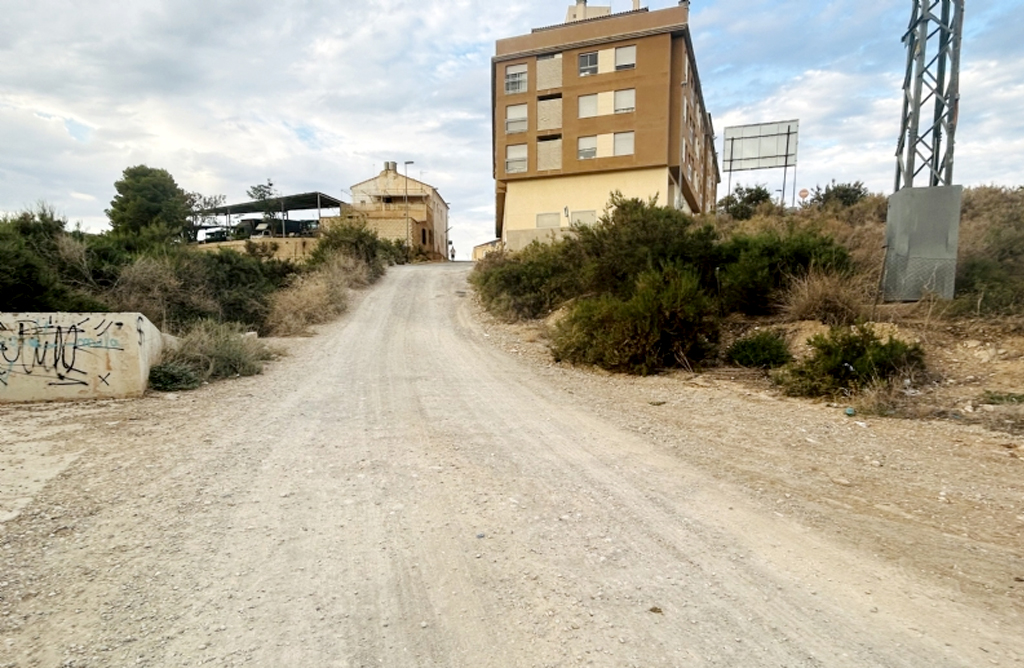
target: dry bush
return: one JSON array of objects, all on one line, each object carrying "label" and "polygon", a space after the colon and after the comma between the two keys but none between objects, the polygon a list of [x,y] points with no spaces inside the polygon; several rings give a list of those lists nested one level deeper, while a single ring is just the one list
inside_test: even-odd
[{"label": "dry bush", "polygon": [[174,316],[181,312],[195,313],[197,317],[219,313],[219,304],[205,289],[185,286],[181,279],[173,258],[142,256],[123,269],[113,287],[105,293],[104,297],[114,310],[142,313],[162,330],[169,331],[179,324]]},{"label": "dry bush", "polygon": [[140,312],[161,328],[165,327],[169,302],[181,289],[181,283],[170,263],[156,258],[141,257],[122,271],[116,283],[105,295],[115,309],[121,311]]},{"label": "dry bush", "polygon": [[374,280],[370,267],[363,261],[346,254],[338,254],[327,262],[330,271],[344,275],[347,281],[348,287],[352,289],[360,289],[369,286]]},{"label": "dry bush", "polygon": [[207,319],[196,323],[182,336],[174,349],[165,350],[161,364],[152,368],[150,376],[150,388],[162,391],[173,391],[193,389],[210,380],[240,376],[251,376],[262,372],[264,362],[275,358],[277,354],[256,337],[244,334],[242,327],[234,323],[218,323]]},{"label": "dry bush", "polygon": [[323,262],[313,271],[296,276],[290,285],[274,294],[272,298],[268,326],[272,334],[279,336],[301,335],[307,333],[310,326],[327,322],[341,314],[347,309],[350,289],[366,287],[371,281],[371,273],[366,263],[344,254],[337,254]]},{"label": "dry bush", "polygon": [[785,318],[791,321],[816,320],[830,326],[851,325],[864,318],[866,314],[865,304],[869,293],[863,281],[849,276],[812,269],[806,276],[794,278],[782,298],[781,311]]},{"label": "dry bush", "polygon": [[893,379],[887,380],[876,379],[850,398],[850,404],[857,412],[867,415],[890,417],[923,418],[929,413],[929,408],[917,399],[919,392],[916,388],[926,381],[922,372],[916,369],[905,369],[896,373]]},{"label": "dry bush", "polygon": [[94,287],[91,270],[89,264],[87,247],[84,242],[68,234],[62,234],[55,238],[57,254],[60,261],[64,264],[69,282],[78,287]]},{"label": "dry bush", "polygon": [[981,186],[965,189],[963,198],[962,217],[959,233],[959,250],[961,259],[974,257],[1003,260],[1024,250],[1024,187],[1012,188],[993,186]]}]

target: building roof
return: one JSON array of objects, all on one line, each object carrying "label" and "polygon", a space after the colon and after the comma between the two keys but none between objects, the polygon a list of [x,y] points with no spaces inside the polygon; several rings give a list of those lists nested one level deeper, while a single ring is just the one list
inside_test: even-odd
[{"label": "building roof", "polygon": [[[437,188],[426,183],[405,175],[397,171],[390,171],[386,168],[376,176],[359,182],[351,186],[350,190],[355,191],[365,185],[378,183],[384,177],[396,179],[405,179],[411,185],[421,186],[424,192],[429,193],[433,193],[447,208],[448,204]],[[369,193],[377,196],[383,195],[396,194],[386,188],[384,189],[371,192]],[[409,193],[412,195],[418,193]]]},{"label": "building roof", "polygon": [[496,52],[491,62],[498,62],[557,51],[561,51],[664,33],[681,33],[688,30],[689,9],[685,4],[651,11],[645,8],[600,16],[537,28],[526,34],[496,40]]},{"label": "building roof", "polygon": [[611,7],[601,6],[587,7],[588,12],[593,9],[608,11],[599,14],[589,15],[584,18],[567,19],[565,22],[531,29],[532,33],[555,29],[566,25],[597,21],[639,12],[648,12],[649,8],[645,7],[640,9],[614,13],[610,11]]},{"label": "building roof", "polygon": [[284,196],[270,199],[266,201],[252,201],[243,203],[226,205],[207,210],[202,213],[217,215],[228,215],[254,213],[263,213],[269,208],[276,211],[308,210],[326,208],[341,208],[344,203],[338,199],[320,192],[310,192],[301,194]]}]

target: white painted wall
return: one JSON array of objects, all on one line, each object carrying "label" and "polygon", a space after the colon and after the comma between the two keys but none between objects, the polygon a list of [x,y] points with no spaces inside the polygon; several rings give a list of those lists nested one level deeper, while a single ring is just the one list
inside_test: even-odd
[{"label": "white painted wall", "polygon": [[150,368],[159,362],[163,347],[163,338],[159,330],[140,313],[0,313],[0,402],[60,401],[141,396],[147,387]]}]

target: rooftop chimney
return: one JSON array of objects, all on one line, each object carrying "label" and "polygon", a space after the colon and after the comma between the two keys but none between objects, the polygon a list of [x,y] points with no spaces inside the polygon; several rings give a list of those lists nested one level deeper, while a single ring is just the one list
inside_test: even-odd
[{"label": "rooftop chimney", "polygon": [[640,0],[633,0],[633,11],[637,11],[641,8],[640,4]]}]

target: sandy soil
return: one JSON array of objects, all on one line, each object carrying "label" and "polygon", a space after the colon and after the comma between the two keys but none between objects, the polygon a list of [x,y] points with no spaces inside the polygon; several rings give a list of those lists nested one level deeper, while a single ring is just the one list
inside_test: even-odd
[{"label": "sandy soil", "polygon": [[479,312],[465,283],[468,265],[431,265],[395,269],[343,319],[291,344],[291,354],[259,376],[135,401],[0,407],[0,613],[0,667],[55,666],[957,666],[1018,665],[1024,660],[1024,467],[1016,437],[957,422],[847,418],[839,409],[779,397],[753,382],[718,374],[624,378],[552,365],[535,330],[495,323]]}]

